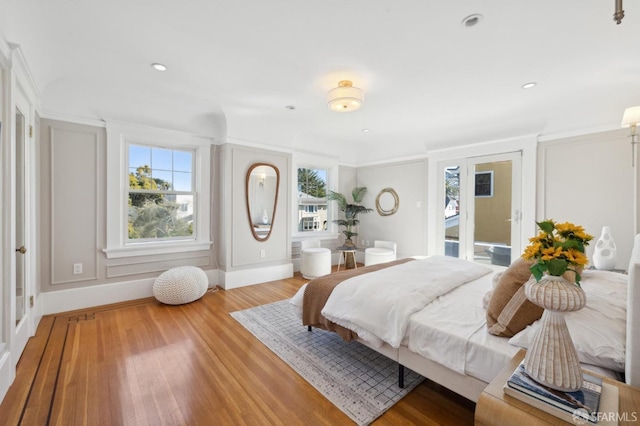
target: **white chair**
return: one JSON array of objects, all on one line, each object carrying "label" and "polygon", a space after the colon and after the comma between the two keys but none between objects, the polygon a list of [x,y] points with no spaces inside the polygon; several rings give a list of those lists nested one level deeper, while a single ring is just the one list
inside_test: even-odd
[{"label": "white chair", "polygon": [[373,247],[367,248],[365,251],[365,266],[367,266],[396,260],[396,255],[397,245],[395,242],[381,241],[376,240]]},{"label": "white chair", "polygon": [[303,277],[307,279],[312,279],[321,276],[331,274],[331,250],[327,248],[321,248],[319,240],[309,240],[301,242],[301,265],[300,270]]}]

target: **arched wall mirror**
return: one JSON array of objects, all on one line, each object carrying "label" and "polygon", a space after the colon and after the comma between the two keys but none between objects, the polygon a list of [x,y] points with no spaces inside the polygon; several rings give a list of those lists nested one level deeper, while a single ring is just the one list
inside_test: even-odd
[{"label": "arched wall mirror", "polygon": [[246,199],[247,211],[252,234],[257,241],[265,241],[270,237],[273,225],[278,199],[279,177],[279,172],[278,168],[272,165],[264,163],[255,163],[248,169],[246,177]]},{"label": "arched wall mirror", "polygon": [[390,188],[385,188],[377,195],[376,200],[376,208],[379,215],[384,216],[388,216],[392,215],[397,212],[399,205],[399,198],[397,193],[394,189]]}]

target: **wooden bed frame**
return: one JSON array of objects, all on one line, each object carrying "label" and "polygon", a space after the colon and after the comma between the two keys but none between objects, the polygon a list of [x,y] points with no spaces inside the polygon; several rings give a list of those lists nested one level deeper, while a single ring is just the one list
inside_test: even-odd
[{"label": "wooden bed frame", "polygon": [[[363,344],[399,363],[399,385],[403,387],[404,366],[466,398],[476,403],[480,395],[488,383],[473,377],[459,374],[435,362],[425,358],[403,346],[397,349],[385,343],[382,347],[375,347],[358,338],[358,340]],[[625,379],[626,383],[633,386],[640,387],[640,233],[635,238],[628,273],[629,277],[627,293],[627,318],[625,368]]]}]

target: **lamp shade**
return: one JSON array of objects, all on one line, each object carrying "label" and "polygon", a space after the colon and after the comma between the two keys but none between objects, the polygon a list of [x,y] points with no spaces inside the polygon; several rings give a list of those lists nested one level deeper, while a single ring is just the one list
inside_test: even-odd
[{"label": "lamp shade", "polygon": [[628,127],[632,125],[640,124],[640,106],[635,106],[633,107],[626,108],[623,117],[621,125],[623,127]]},{"label": "lamp shade", "polygon": [[361,89],[352,86],[352,81],[344,80],[339,82],[337,87],[329,91],[327,95],[327,100],[328,106],[332,111],[341,112],[347,112],[354,111],[362,107],[364,103],[364,95]]}]

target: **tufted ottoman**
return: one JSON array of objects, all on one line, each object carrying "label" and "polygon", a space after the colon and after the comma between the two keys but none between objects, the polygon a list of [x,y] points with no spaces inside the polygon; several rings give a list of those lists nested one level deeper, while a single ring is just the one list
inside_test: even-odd
[{"label": "tufted ottoman", "polygon": [[192,302],[202,297],[208,289],[208,279],[204,271],[198,267],[190,266],[183,266],[170,269],[158,276],[153,285],[153,293],[156,299],[163,303],[173,305],[183,304]]}]

